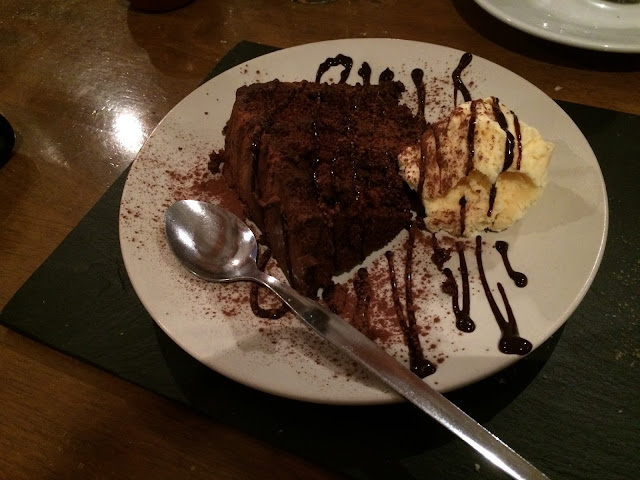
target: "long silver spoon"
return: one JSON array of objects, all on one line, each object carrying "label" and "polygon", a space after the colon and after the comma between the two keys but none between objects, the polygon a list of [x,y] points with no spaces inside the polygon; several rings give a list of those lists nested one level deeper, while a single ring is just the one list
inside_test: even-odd
[{"label": "long silver spoon", "polygon": [[548,478],[495,436],[388,354],[347,322],[318,303],[300,294],[287,285],[258,269],[255,263],[258,249],[256,240],[250,229],[239,219],[227,210],[208,203],[191,200],[183,200],[173,204],[166,212],[165,231],[169,246],[183,265],[195,275],[207,281],[220,282],[252,281],[263,285],[278,295],[304,323],[321,336],[360,364],[404,397],[470,445],[492,463],[515,479],[531,480]]}]

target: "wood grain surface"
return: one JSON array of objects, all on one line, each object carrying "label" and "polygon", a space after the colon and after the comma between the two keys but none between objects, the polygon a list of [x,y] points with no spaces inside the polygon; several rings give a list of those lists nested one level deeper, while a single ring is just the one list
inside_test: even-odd
[{"label": "wood grain surface", "polygon": [[[340,0],[324,5],[304,5],[285,0],[196,0],[181,8],[160,14],[133,11],[126,0],[5,0],[0,3],[0,112],[13,124],[18,137],[14,156],[0,170],[0,305],[1,309],[132,161],[147,136],[172,107],[199,85],[218,60],[238,41],[247,40],[282,47],[338,38],[389,37],[436,43],[471,52],[495,62],[526,78],[553,98],[640,115],[640,56],[595,52],[562,46],[524,34],[494,19],[469,0]],[[41,478],[335,478],[334,474],[166,400],[0,327],[0,477],[4,479]]]}]

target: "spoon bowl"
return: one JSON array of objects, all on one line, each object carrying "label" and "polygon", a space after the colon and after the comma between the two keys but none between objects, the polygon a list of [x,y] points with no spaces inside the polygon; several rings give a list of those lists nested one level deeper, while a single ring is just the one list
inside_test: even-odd
[{"label": "spoon bowl", "polygon": [[257,253],[257,242],[251,230],[234,215],[218,206],[192,200],[183,200],[172,205],[165,214],[165,229],[168,242],[173,252],[187,269],[202,279],[215,282],[254,281],[270,289],[287,305],[299,319],[317,334],[364,367],[370,372],[471,446],[488,460],[513,478],[525,480],[547,479],[547,477],[442,395],[343,319],[315,301],[303,296],[290,287],[258,269],[255,262]]},{"label": "spoon bowl", "polygon": [[246,281],[256,270],[255,264],[258,248],[257,242],[253,233],[239,218],[227,210],[208,203],[192,200],[183,200],[175,203],[167,210],[165,217],[165,231],[168,243],[174,254],[192,273],[205,280],[216,282]]}]

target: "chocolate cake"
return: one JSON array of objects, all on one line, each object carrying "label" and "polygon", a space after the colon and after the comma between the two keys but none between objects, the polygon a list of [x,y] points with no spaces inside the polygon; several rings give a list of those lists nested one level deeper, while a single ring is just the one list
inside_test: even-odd
[{"label": "chocolate cake", "polygon": [[423,130],[423,120],[413,115],[408,107],[399,103],[405,87],[399,82],[359,85],[274,81],[239,87],[231,116],[224,130],[225,146],[212,166],[222,160],[225,180],[244,203],[247,217],[258,226],[279,265],[294,288],[309,296],[315,296],[318,289],[329,286],[333,275],[349,270],[363,261],[367,255],[387,244],[409,223],[412,214],[409,194],[398,172],[397,156],[403,148],[416,142]]}]

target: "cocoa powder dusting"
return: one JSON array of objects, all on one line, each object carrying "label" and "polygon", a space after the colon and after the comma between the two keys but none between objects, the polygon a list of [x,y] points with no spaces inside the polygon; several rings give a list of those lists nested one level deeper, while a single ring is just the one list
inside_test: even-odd
[{"label": "cocoa powder dusting", "polygon": [[346,311],[349,299],[349,293],[347,285],[333,283],[323,291],[322,297],[329,309],[333,312],[343,316],[345,311]]}]

